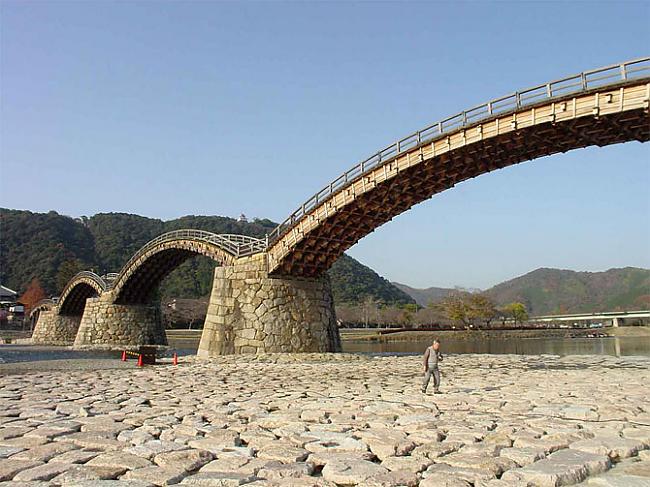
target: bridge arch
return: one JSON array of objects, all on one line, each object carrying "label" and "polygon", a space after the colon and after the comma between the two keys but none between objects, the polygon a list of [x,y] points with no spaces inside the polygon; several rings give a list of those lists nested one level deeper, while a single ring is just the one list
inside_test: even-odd
[{"label": "bridge arch", "polygon": [[87,300],[91,298],[101,297],[108,287],[105,279],[92,272],[83,270],[71,278],[62,291],[60,297],[56,300],[44,300],[38,303],[30,315],[33,325],[32,342],[37,344],[68,345],[74,341],[81,324],[86,308]]},{"label": "bridge arch", "polygon": [[201,230],[183,229],[166,233],[157,237],[146,244],[129,260],[115,278],[112,285],[113,301],[117,304],[146,304],[150,302],[156,289],[165,277],[189,258],[198,255],[203,255],[213,259],[220,265],[232,265],[237,258],[264,251],[266,244],[264,240],[241,235],[217,234]]},{"label": "bridge arch", "polygon": [[320,276],[350,247],[380,226],[419,203],[465,180],[511,165],[549,155],[594,145],[601,146],[631,141],[650,141],[650,57],[585,72],[496,99],[431,125],[392,144],[345,172],[304,203],[269,235],[268,268],[272,275],[311,277]]},{"label": "bridge arch", "polygon": [[47,298],[40,301],[34,305],[31,309],[29,313],[30,327],[33,331],[37,324],[40,317],[41,313],[46,312],[51,312],[54,308],[56,304],[56,299],[51,299]]},{"label": "bridge arch", "polygon": [[58,306],[59,314],[63,315],[82,316],[88,298],[100,296],[107,288],[107,284],[103,278],[91,271],[82,271],[75,275],[66,285],[62,291],[58,300]]},{"label": "bridge arch", "polygon": [[35,304],[30,311],[29,315],[30,319],[38,320],[38,314],[43,311],[51,311],[56,304],[56,300],[47,298],[49,299],[44,299]]}]

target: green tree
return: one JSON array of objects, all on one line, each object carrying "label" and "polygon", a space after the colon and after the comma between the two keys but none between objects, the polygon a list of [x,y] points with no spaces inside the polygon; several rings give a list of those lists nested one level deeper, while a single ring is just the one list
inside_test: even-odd
[{"label": "green tree", "polygon": [[470,295],[467,299],[468,314],[471,320],[480,320],[487,327],[489,327],[491,322],[497,315],[497,310],[493,301],[485,295],[480,293],[476,293]]},{"label": "green tree", "polygon": [[526,307],[523,303],[518,302],[514,302],[504,306],[503,311],[515,321],[515,324],[521,323],[528,319],[528,315]]},{"label": "green tree", "polygon": [[472,319],[467,301],[467,292],[457,291],[452,293],[451,293],[438,304],[438,309],[450,320],[464,328],[469,328],[472,324]]},{"label": "green tree", "polygon": [[481,293],[472,293],[459,290],[449,295],[440,302],[436,307],[449,319],[456,323],[461,325],[466,328],[473,328],[478,322],[482,322],[485,326],[489,326],[492,321],[497,315],[497,310],[493,301],[485,295]]}]

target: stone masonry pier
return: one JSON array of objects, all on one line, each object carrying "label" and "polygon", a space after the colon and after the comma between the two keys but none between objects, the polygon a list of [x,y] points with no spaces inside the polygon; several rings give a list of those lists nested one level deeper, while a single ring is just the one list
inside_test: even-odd
[{"label": "stone masonry pier", "polygon": [[167,341],[161,319],[159,306],[141,305],[127,305],[113,304],[113,292],[105,292],[100,297],[87,299],[84,312],[74,344],[74,348],[87,348],[96,346],[99,348],[115,346],[166,345]]},{"label": "stone masonry pier", "polygon": [[335,315],[329,279],[326,275],[318,278],[270,277],[268,273],[266,253],[262,253],[249,257],[239,258],[232,266],[216,267],[213,287],[198,353],[199,357],[205,358],[217,355],[266,352],[331,352],[340,351],[340,340]]},{"label": "stone masonry pier", "polygon": [[52,309],[48,310],[44,310],[40,312],[37,324],[32,335],[32,343],[42,345],[71,345],[75,340],[80,324],[81,316],[59,314],[59,310],[56,306]]}]

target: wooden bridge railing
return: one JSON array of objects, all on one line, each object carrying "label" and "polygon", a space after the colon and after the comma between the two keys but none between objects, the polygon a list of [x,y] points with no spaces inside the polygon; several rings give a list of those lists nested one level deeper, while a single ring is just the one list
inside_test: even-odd
[{"label": "wooden bridge railing", "polygon": [[306,201],[283,222],[274,229],[266,238],[271,246],[315,208],[339,192],[345,189],[378,166],[392,160],[400,154],[444,137],[464,127],[468,127],[491,118],[544,102],[600,88],[612,86],[650,76],[650,57],[646,57],[587,71],[510,94],[469,109],[435,123],[399,140],[369,157],[338,177]]}]

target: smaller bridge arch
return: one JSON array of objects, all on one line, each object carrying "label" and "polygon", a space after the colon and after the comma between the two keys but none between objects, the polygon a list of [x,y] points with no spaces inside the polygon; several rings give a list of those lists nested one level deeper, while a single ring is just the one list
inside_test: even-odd
[{"label": "smaller bridge arch", "polygon": [[58,300],[44,300],[38,303],[30,315],[33,323],[35,323],[32,338],[32,343],[58,345],[68,345],[74,342],[76,336],[86,308],[86,301],[90,298],[101,297],[108,287],[104,279],[91,271],[82,271],[71,278],[62,291]]},{"label": "smaller bridge arch", "polygon": [[60,295],[58,302],[59,314],[65,315],[82,316],[87,299],[93,297],[99,297],[107,288],[107,284],[103,278],[91,271],[82,271],[75,275],[65,286]]},{"label": "smaller bridge arch", "polygon": [[43,311],[49,311],[53,309],[57,302],[57,299],[51,299],[47,298],[40,301],[35,304],[31,309],[29,315],[30,319],[33,318],[38,318],[38,314]]},{"label": "smaller bridge arch", "polygon": [[29,313],[30,327],[33,331],[40,317],[41,313],[46,312],[51,312],[57,304],[58,298],[54,298],[52,299],[48,298],[40,301],[35,304],[31,309]]},{"label": "smaller bridge arch", "polygon": [[189,258],[198,255],[204,255],[214,260],[220,265],[232,265],[237,258],[264,252],[267,241],[248,236],[229,234],[217,234],[201,230],[189,229],[182,229],[160,235],[143,246],[124,266],[112,283],[112,291],[115,304],[146,304],[150,302],[156,289],[165,277]]}]

